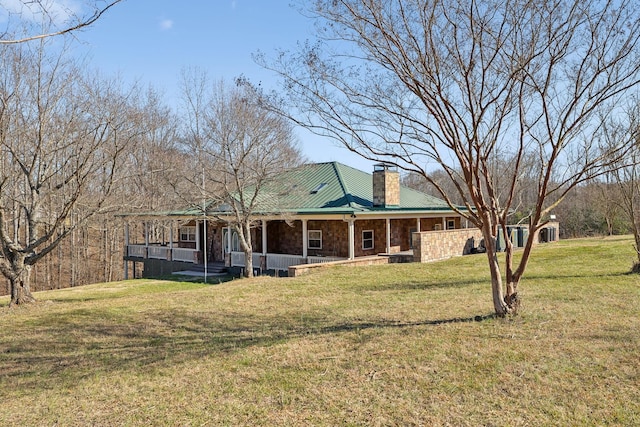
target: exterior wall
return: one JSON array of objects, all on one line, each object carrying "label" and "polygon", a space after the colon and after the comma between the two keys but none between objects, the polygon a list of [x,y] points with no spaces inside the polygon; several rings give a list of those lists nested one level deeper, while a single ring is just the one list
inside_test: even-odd
[{"label": "exterior wall", "polygon": [[212,223],[209,229],[208,237],[210,240],[209,246],[210,248],[210,259],[214,261],[224,261],[223,250],[224,246],[223,237],[223,229],[225,225],[222,223]]},{"label": "exterior wall", "polygon": [[291,226],[281,219],[277,221],[269,221],[267,227],[267,253],[293,254],[302,254],[302,225],[300,221],[294,221]]},{"label": "exterior wall", "polygon": [[[308,248],[308,256],[323,256],[348,257],[349,250],[348,243],[348,223],[341,220],[308,220],[307,225],[307,230],[320,230],[322,234],[322,249],[316,249]],[[354,223],[354,256],[359,257],[381,254],[386,252],[386,219],[357,219]],[[296,220],[291,227],[283,221],[269,221],[267,225],[268,234],[267,239],[268,253],[296,254],[302,256],[302,225],[301,221]],[[391,233],[390,252],[395,253],[411,250],[411,233],[417,230],[417,219],[413,218],[406,219],[394,219],[390,220]],[[420,223],[422,231],[433,230],[436,224],[443,224],[442,218],[423,218]],[[371,229],[374,233],[374,248],[367,250],[363,249],[362,232]],[[256,228],[256,234],[254,238],[254,252],[261,252],[261,230]],[[456,217],[456,227],[460,226],[460,219]]]},{"label": "exterior wall", "polygon": [[438,223],[441,228],[442,226],[442,218],[421,218],[420,221],[420,228],[422,228],[418,231],[432,231],[436,230],[436,226]]},{"label": "exterior wall", "polygon": [[[355,257],[375,255],[386,252],[386,221],[378,219],[379,220],[356,220],[354,224],[354,253]],[[372,230],[374,239],[374,248],[367,250],[363,249],[362,231]],[[345,223],[344,231],[346,239],[346,251],[344,256],[348,257],[348,224]]]},{"label": "exterior wall", "polygon": [[398,220],[390,220],[391,234],[391,253],[395,253],[410,250],[411,248],[411,232],[417,229],[417,219],[402,219]]},{"label": "exterior wall", "polygon": [[[322,249],[314,249],[308,248],[308,256],[325,256],[348,257],[348,223],[341,220],[309,220],[307,223],[307,230],[318,230],[322,231]],[[300,254],[302,254],[302,243],[300,240]],[[358,240],[356,235],[356,241]]]},{"label": "exterior wall", "polygon": [[252,248],[254,253],[261,253],[262,251],[262,236],[261,227],[254,227],[252,228],[251,229],[251,236]]},{"label": "exterior wall", "polygon": [[470,253],[471,248],[478,245],[482,237],[480,230],[474,228],[472,229],[466,229],[442,231],[421,232],[414,234],[414,262],[427,262],[445,259]]}]

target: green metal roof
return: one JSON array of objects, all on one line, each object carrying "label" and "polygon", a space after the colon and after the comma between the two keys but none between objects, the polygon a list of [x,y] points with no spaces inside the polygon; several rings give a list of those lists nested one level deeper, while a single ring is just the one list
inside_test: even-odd
[{"label": "green metal roof", "polygon": [[407,211],[444,210],[451,210],[445,201],[407,187],[400,186],[400,205],[389,207],[373,207],[373,175],[337,162],[321,163],[307,164],[283,173],[275,180],[264,187],[263,195],[257,214],[265,214],[283,212],[302,214],[360,213],[370,212],[374,213]]},{"label": "green metal roof", "polygon": [[[277,178],[263,186],[255,214],[262,215],[279,214],[283,213],[303,215],[342,214],[372,214],[433,211],[444,212],[452,212],[451,208],[443,200],[404,186],[400,186],[400,206],[373,207],[373,175],[337,162],[304,164],[281,174]],[[180,216],[202,216],[202,208],[188,208],[181,210],[151,213],[147,215]],[[225,215],[231,212],[228,204],[217,205],[207,203],[207,215]]]}]

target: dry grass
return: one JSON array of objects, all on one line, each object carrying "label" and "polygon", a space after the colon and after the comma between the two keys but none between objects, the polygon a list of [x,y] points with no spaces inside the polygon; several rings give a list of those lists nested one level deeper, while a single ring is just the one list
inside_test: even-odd
[{"label": "dry grass", "polygon": [[627,273],[633,261],[632,240],[625,238],[568,241],[537,249],[523,284],[524,311],[512,319],[493,319],[484,256],[478,255],[425,265],[395,265],[358,268],[334,268],[296,279],[255,278],[214,285],[141,280],[38,293],[38,305],[9,310],[4,297],[0,303],[0,379],[0,425],[186,425],[450,425],[455,426],[640,425],[640,277]]}]

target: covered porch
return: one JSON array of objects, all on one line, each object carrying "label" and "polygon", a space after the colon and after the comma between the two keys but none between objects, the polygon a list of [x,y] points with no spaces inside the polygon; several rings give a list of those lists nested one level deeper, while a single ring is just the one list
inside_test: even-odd
[{"label": "covered porch", "polygon": [[[459,229],[461,225],[460,218],[435,214],[429,215],[399,215],[394,217],[370,215],[335,215],[331,217],[298,216],[294,218],[267,217],[257,220],[251,230],[253,253],[252,263],[257,273],[272,272],[279,274],[293,266],[309,264],[316,264],[410,251],[413,247],[413,232]],[[206,263],[218,263],[233,269],[245,268],[245,256],[240,247],[237,233],[229,223],[220,219],[194,218],[178,219],[150,219],[143,221],[143,227],[132,231],[128,223],[125,227],[125,277],[129,277],[128,262],[142,262],[146,270],[160,262],[165,264],[161,271],[182,270]]]}]

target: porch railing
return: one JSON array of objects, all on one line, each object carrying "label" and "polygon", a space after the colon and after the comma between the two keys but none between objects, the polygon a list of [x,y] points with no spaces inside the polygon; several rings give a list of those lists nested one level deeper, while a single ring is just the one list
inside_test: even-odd
[{"label": "porch railing", "polygon": [[127,248],[127,255],[131,257],[147,258],[147,246],[143,245],[128,245]]},{"label": "porch railing", "polygon": [[[325,263],[344,259],[345,258],[333,257],[320,257],[316,256],[304,257],[298,255],[276,254],[268,253],[266,256],[266,266],[267,270],[287,270],[290,266],[304,264],[308,264]],[[231,267],[245,267],[245,256],[243,252],[231,252]],[[259,267],[260,265],[262,253],[254,253],[252,258],[254,267]]]},{"label": "porch railing", "polygon": [[194,249],[184,248],[173,248],[172,261],[180,261],[184,262],[197,263],[198,261],[197,257],[198,251]]},{"label": "porch railing", "polygon": [[169,247],[163,246],[149,246],[148,249],[148,258],[157,259],[169,260],[171,255],[171,250]]},{"label": "porch railing", "polygon": [[295,255],[279,254],[267,254],[267,270],[288,270],[288,267],[294,265],[298,265],[306,263],[306,258],[299,256]]},{"label": "porch railing", "polygon": [[[232,267],[236,266],[243,267],[245,266],[245,256],[244,252],[231,252],[231,265]],[[252,253],[252,263],[254,268],[260,267],[261,263],[261,259],[262,253]]]},{"label": "porch railing", "polygon": [[[198,263],[198,251],[194,249],[152,245],[127,245],[127,255],[131,257],[178,261],[192,263]],[[289,267],[294,265],[324,263],[345,259],[337,257],[324,257],[314,256],[304,257],[297,255],[267,253],[266,258],[266,266],[267,270],[288,270]],[[231,252],[231,266],[238,267],[245,267],[245,257],[244,252]],[[254,268],[261,267],[261,253],[254,253],[252,259]]]}]

